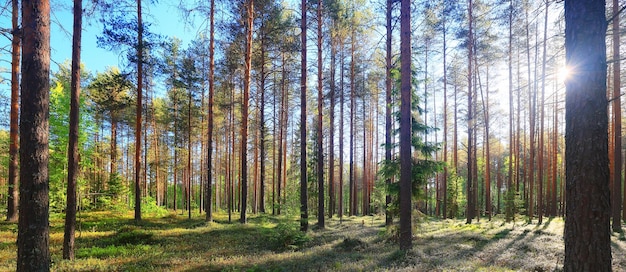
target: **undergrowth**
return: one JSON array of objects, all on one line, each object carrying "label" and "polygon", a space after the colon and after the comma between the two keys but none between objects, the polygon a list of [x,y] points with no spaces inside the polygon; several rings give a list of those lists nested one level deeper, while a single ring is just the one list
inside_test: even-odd
[{"label": "undergrowth", "polygon": [[[82,212],[79,216],[79,229],[76,240],[76,261],[62,260],[63,216],[51,215],[50,248],[54,271],[428,271],[561,271],[563,263],[563,219],[552,219],[540,225],[526,222],[516,224],[506,223],[496,216],[492,222],[485,220],[466,225],[464,220],[422,218],[414,226],[413,250],[399,251],[397,226],[385,227],[382,216],[332,218],[327,221],[326,228],[300,232],[297,216],[250,215],[248,225],[229,221],[226,213],[214,213],[214,223],[205,223],[204,216],[196,213],[190,220],[185,215],[169,212],[163,216],[147,216],[139,223],[135,223],[132,212]],[[15,271],[17,227],[15,223],[0,222],[0,271]],[[614,233],[612,237],[614,271],[626,271],[626,242],[623,233]]]}]

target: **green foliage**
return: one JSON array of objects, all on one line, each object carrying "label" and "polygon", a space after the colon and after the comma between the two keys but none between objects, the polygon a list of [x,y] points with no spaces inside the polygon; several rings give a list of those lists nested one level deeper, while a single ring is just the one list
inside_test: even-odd
[{"label": "green foliage", "polygon": [[[69,127],[70,93],[70,63],[67,61],[59,66],[59,70],[52,75],[52,82],[50,93],[49,144],[49,176],[50,196],[49,194],[50,207],[52,211],[60,211],[65,209],[66,204],[67,158]],[[85,98],[81,96],[80,103],[79,137],[78,150],[81,159],[79,167],[84,168],[92,163],[91,159],[92,145],[88,142],[89,136],[94,130],[95,125],[86,108],[87,102]],[[85,82],[89,81],[91,77],[89,73],[83,68],[81,74],[81,81]],[[79,175],[78,180],[79,190],[87,185],[84,175]]]},{"label": "green foliage", "polygon": [[150,216],[163,217],[168,215],[169,211],[163,207],[158,205],[157,204],[155,199],[151,196],[147,196],[143,197],[143,202],[141,206],[141,210],[142,214],[148,215]]},{"label": "green foliage", "polygon": [[[432,160],[432,156],[439,148],[439,144],[425,141],[423,136],[435,131],[436,128],[428,126],[419,120],[415,115],[424,112],[419,106],[419,99],[417,92],[413,92],[411,105],[412,109],[411,136],[411,144],[413,151],[419,154],[416,156],[412,156],[412,178],[411,186],[413,198],[418,199],[425,199],[423,188],[428,178],[432,177],[436,173],[443,170],[444,163],[439,161]],[[378,173],[380,180],[385,180],[390,179],[398,181],[400,173],[400,161],[398,157],[388,160],[384,160],[381,164],[381,168]],[[399,197],[400,186],[398,182],[387,184],[386,191],[393,196],[392,207],[387,207],[388,211],[396,215],[399,211]],[[392,69],[392,76],[397,82],[401,73],[396,69]],[[397,122],[400,123],[400,116],[399,110],[393,113]],[[398,91],[396,85],[393,92],[396,96]],[[396,129],[393,134],[397,135],[400,129]],[[413,82],[414,86],[417,82]],[[394,108],[399,109],[399,107]]]},{"label": "green foliage", "polygon": [[462,184],[466,184],[464,178],[457,175],[455,169],[449,171],[449,175],[448,179],[449,183],[447,187],[447,194],[446,213],[448,218],[455,218],[461,215],[460,207],[465,205],[466,200]]},{"label": "green foliage", "polygon": [[121,73],[116,67],[108,68],[104,73],[97,73],[95,77],[86,90],[86,94],[92,103],[90,109],[96,114],[95,119],[102,119],[107,116],[108,121],[112,123],[117,123],[126,119],[131,119],[130,116],[125,117],[123,113],[131,107],[134,103],[134,99],[131,95],[131,92],[134,87],[128,76]]},{"label": "green foliage", "polygon": [[123,199],[124,196],[128,195],[129,189],[125,184],[128,182],[125,182],[122,176],[117,173],[113,173],[109,178],[107,185],[107,188],[96,194],[96,202],[93,208],[97,210],[111,210],[122,211],[127,209],[127,206]]},{"label": "green foliage", "polygon": [[133,256],[140,255],[151,251],[152,247],[148,245],[112,245],[104,247],[100,247],[78,248],[76,252],[76,257],[81,259],[86,258],[95,258],[104,259],[117,257],[128,256]]},{"label": "green foliage", "polygon": [[505,196],[505,218],[507,222],[515,221],[516,215],[525,212],[524,204],[524,200],[523,200],[518,192],[512,188],[511,188],[506,191]]},{"label": "green foliage", "polygon": [[312,239],[304,233],[299,230],[299,226],[295,224],[291,223],[280,223],[274,228],[269,230],[266,235],[268,240],[270,249],[275,251],[294,250],[299,248]]}]

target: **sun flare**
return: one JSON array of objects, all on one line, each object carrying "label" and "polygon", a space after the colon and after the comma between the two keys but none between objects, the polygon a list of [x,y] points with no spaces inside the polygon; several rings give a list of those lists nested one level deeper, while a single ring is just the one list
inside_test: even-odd
[{"label": "sun flare", "polygon": [[570,70],[567,66],[563,66],[559,68],[557,77],[559,82],[565,82],[565,81],[570,75]]}]

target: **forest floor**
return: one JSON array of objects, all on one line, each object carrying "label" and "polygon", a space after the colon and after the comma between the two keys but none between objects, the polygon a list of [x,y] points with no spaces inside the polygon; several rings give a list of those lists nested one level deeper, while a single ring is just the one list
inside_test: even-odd
[{"label": "forest floor", "polygon": [[[79,227],[76,232],[76,261],[62,261],[63,215],[51,215],[50,245],[54,271],[561,271],[563,263],[563,220],[546,218],[543,224],[514,223],[504,223],[500,217],[488,222],[485,218],[468,226],[464,220],[425,219],[415,225],[414,248],[407,253],[399,251],[392,232],[383,227],[385,217],[371,216],[327,219],[327,228],[316,230],[312,219],[311,230],[304,235],[298,231],[297,217],[250,216],[248,223],[244,225],[237,223],[238,216],[233,216],[233,223],[228,223],[227,214],[217,213],[213,223],[205,224],[201,215],[196,215],[191,219],[175,213],[160,217],[145,215],[142,223],[135,226],[131,212],[83,212],[78,215]],[[17,227],[15,223],[0,222],[0,271],[15,271]],[[626,271],[626,239],[623,234],[616,233],[612,235],[613,271]]]}]

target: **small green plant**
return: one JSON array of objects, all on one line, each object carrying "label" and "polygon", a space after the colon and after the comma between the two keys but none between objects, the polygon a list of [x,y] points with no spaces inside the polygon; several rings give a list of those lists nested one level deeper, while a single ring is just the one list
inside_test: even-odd
[{"label": "small green plant", "polygon": [[342,242],[337,245],[337,248],[344,251],[360,251],[365,249],[369,246],[368,245],[367,243],[357,238],[345,238]]},{"label": "small green plant", "polygon": [[298,230],[298,226],[292,223],[279,223],[275,228],[271,229],[268,235],[269,244],[271,249],[277,251],[287,250],[289,249],[294,250],[299,248],[312,239],[304,233]]}]

